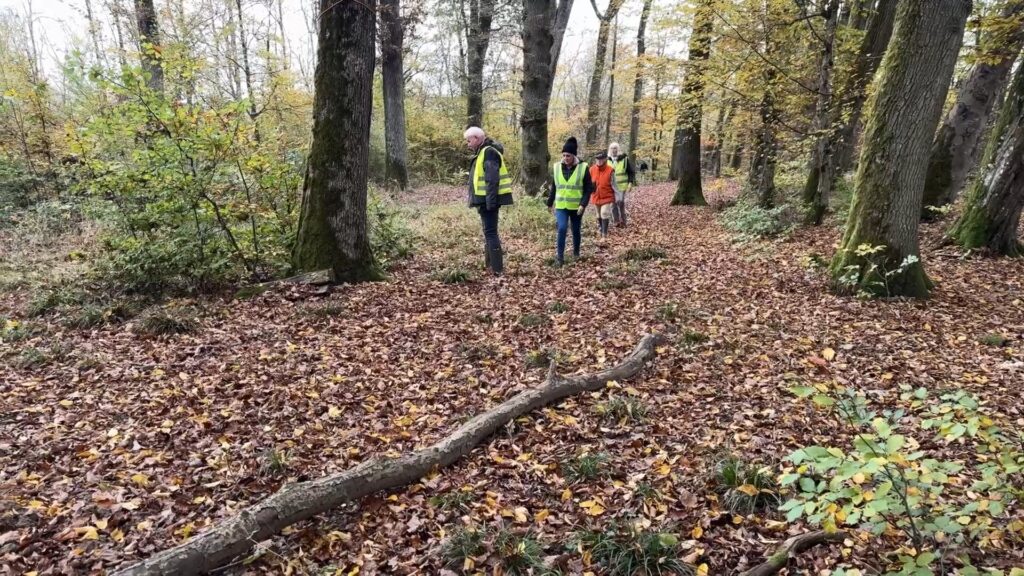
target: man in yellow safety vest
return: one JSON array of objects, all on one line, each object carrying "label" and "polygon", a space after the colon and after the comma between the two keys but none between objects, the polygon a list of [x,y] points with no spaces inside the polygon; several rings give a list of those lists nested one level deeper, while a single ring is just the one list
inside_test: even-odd
[{"label": "man in yellow safety vest", "polygon": [[625,194],[637,185],[634,165],[627,155],[622,153],[619,143],[613,141],[608,148],[609,164],[615,169],[618,191],[613,213],[617,228],[626,226]]},{"label": "man in yellow safety vest", "polygon": [[578,159],[578,144],[575,137],[569,137],[562,149],[562,160],[552,165],[552,178],[549,182],[547,205],[553,212],[556,218],[557,228],[556,255],[556,266],[564,265],[564,254],[567,232],[571,225],[573,241],[573,256],[578,259],[580,255],[581,241],[581,227],[582,217],[594,187],[587,164]]},{"label": "man in yellow safety vest", "polygon": [[489,138],[481,128],[473,126],[467,129],[464,134],[465,141],[470,150],[476,153],[469,170],[469,206],[477,208],[480,215],[485,242],[485,264],[495,276],[501,275],[503,271],[503,253],[498,233],[499,207],[513,204],[510,176],[503,158],[503,147]]}]

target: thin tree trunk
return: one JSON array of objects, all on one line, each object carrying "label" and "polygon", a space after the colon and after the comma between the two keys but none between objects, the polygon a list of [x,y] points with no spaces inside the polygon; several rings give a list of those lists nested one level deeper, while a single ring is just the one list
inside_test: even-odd
[{"label": "thin tree trunk", "polygon": [[714,142],[708,158],[708,173],[718,179],[721,175],[722,153],[726,127],[730,122],[735,101],[731,98],[720,104],[714,130]]},{"label": "thin tree trunk", "polygon": [[243,69],[246,90],[248,101],[248,113],[253,123],[255,142],[260,142],[262,138],[259,125],[256,98],[253,87],[253,75],[249,57],[248,42],[246,35],[244,22],[245,18],[242,8],[242,0],[236,0],[238,21],[239,43],[242,55]]},{"label": "thin tree trunk", "polygon": [[701,0],[696,9],[693,26],[688,48],[688,65],[682,87],[678,119],[678,128],[681,132],[680,149],[679,178],[676,191],[671,201],[671,205],[707,205],[702,189],[701,166],[701,142],[703,107],[705,87],[705,67],[709,56],[714,17],[712,0]]},{"label": "thin tree trunk", "polygon": [[637,158],[640,118],[640,105],[643,95],[644,71],[644,61],[646,50],[645,42],[646,26],[653,0],[644,0],[637,33],[637,50],[632,108],[631,115],[629,141],[629,153],[633,158],[634,164],[638,163]]},{"label": "thin tree trunk", "polygon": [[320,0],[318,50],[315,85],[312,141],[307,166],[296,243],[291,258],[298,273],[332,268],[335,282],[350,282],[379,279],[381,275],[376,264],[369,244],[367,220],[368,165],[373,83],[376,0],[363,0],[359,2],[339,2],[335,0]]},{"label": "thin tree trunk", "polygon": [[101,47],[100,34],[99,26],[94,14],[91,0],[85,0],[86,13],[88,25],[89,34],[93,44],[94,54],[97,62],[101,65],[105,65],[105,59],[103,51]]},{"label": "thin tree trunk", "polygon": [[617,44],[618,22],[617,15],[613,22],[612,55],[609,70],[609,84],[607,104],[605,131],[604,138],[606,143],[612,142],[611,133],[612,118],[614,109],[614,92],[617,55]]},{"label": "thin tree trunk", "polygon": [[756,134],[754,148],[750,163],[747,193],[759,207],[767,209],[774,205],[775,191],[774,180],[778,149],[774,89],[774,83],[776,76],[775,68],[768,68],[765,72],[765,88],[759,108],[759,113],[761,122]]},{"label": "thin tree trunk", "polygon": [[163,95],[164,87],[164,75],[159,53],[161,45],[158,22],[153,0],[134,0],[137,26],[139,38],[141,64],[147,79],[147,83],[151,91]]},{"label": "thin tree trunk", "polygon": [[228,22],[230,28],[230,32],[227,36],[227,40],[229,57],[224,60],[229,74],[232,99],[239,102],[242,98],[242,84],[241,67],[238,63],[241,61],[239,47],[239,27],[236,18],[235,8],[229,5],[227,6]]},{"label": "thin tree trunk", "polygon": [[[861,292],[883,296],[927,297],[931,286],[919,258],[918,225],[928,149],[939,120],[971,7],[971,0],[901,0],[892,41],[881,66],[877,88],[873,94],[855,181],[854,195],[842,243],[831,264],[834,289],[842,293]],[[861,246],[883,247],[873,254],[866,254]]]},{"label": "thin tree trunk", "polygon": [[668,175],[669,180],[678,180],[681,168],[683,151],[683,132],[680,126],[681,116],[677,112],[676,119],[676,125],[673,131],[673,138],[670,156],[669,174]]},{"label": "thin tree trunk", "polygon": [[386,179],[396,183],[400,189],[405,190],[408,184],[406,127],[404,97],[403,39],[404,35],[400,9],[400,0],[382,0],[381,5],[380,39],[385,128],[386,168]]},{"label": "thin tree trunk", "polygon": [[555,7],[553,0],[523,0],[524,25],[522,29],[523,57],[522,112],[520,117],[521,137],[521,175],[525,193],[532,196],[540,193],[548,177],[548,166],[550,159],[548,144],[548,115],[555,71],[560,52],[560,48],[573,2],[572,0],[563,0]]},{"label": "thin tree trunk", "polygon": [[597,8],[595,0],[591,0],[592,7],[600,22],[598,33],[595,60],[589,86],[587,116],[587,125],[585,142],[588,153],[596,149],[598,136],[598,126],[601,103],[601,85],[603,80],[608,40],[612,23],[625,0],[611,0],[607,9],[603,15]]},{"label": "thin tree trunk", "polygon": [[949,234],[951,239],[964,248],[973,249],[985,248],[997,255],[1016,256],[1024,255],[1024,249],[1018,236],[1022,208],[1024,204],[1024,67],[1019,67],[1001,110],[1000,116],[989,140],[982,164],[984,172],[974,183],[966,199],[963,213]]},{"label": "thin tree trunk", "polygon": [[931,207],[941,207],[952,203],[963,188],[969,173],[976,165],[981,137],[997,98],[1004,88],[1014,62],[1024,43],[1024,25],[1019,21],[1024,12],[1024,0],[1011,0],[1006,3],[999,18],[999,26],[984,36],[978,49],[977,60],[959,91],[956,103],[946,116],[933,141],[926,175],[922,211],[922,218],[928,220],[937,214]]},{"label": "thin tree trunk", "polygon": [[844,103],[837,109],[838,126],[832,145],[835,167],[831,170],[836,177],[848,171],[853,163],[856,133],[867,96],[867,90],[885,53],[892,34],[896,11],[900,0],[878,0],[877,6],[868,18],[867,32],[862,40],[853,68],[847,77],[840,92]]},{"label": "thin tree trunk", "polygon": [[467,77],[466,86],[467,108],[467,124],[473,126],[483,126],[483,71],[490,40],[491,30],[495,0],[469,0],[470,8],[470,20],[467,30]]},{"label": "thin tree trunk", "polygon": [[112,0],[108,6],[115,28],[117,47],[118,45],[118,61],[120,65],[120,70],[123,71],[128,65],[127,61],[124,38],[124,32],[122,28],[122,13],[123,9],[119,0]]},{"label": "thin tree trunk", "polygon": [[834,64],[834,46],[836,34],[838,6],[839,0],[830,0],[825,9],[826,21],[817,87],[818,94],[812,130],[817,134],[817,139],[811,153],[810,169],[803,193],[803,201],[807,211],[806,224],[820,225],[828,208],[833,180],[832,169],[831,125],[833,98],[832,75]]}]

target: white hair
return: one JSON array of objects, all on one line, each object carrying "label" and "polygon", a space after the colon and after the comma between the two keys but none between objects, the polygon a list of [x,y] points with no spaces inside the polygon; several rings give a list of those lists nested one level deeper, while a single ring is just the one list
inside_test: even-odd
[{"label": "white hair", "polygon": [[613,142],[609,144],[608,149],[608,153],[611,154],[611,150],[613,147],[619,149],[621,152],[621,147],[619,143],[615,142]]},{"label": "white hair", "polygon": [[464,134],[464,138],[474,137],[485,138],[486,136],[484,130],[479,127],[475,126],[471,126],[465,130]]}]

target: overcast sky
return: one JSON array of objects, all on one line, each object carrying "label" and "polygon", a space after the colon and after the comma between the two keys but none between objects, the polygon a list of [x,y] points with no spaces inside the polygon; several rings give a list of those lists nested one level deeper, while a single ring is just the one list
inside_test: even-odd
[{"label": "overcast sky", "polygon": [[[84,39],[87,34],[84,0],[0,0],[0,10],[12,10],[22,15],[27,14],[30,1],[32,7],[38,44],[42,53],[47,71],[52,73],[76,38]],[[598,20],[594,13],[589,0],[575,0],[568,30],[566,35],[563,53],[570,52],[582,44],[592,42],[598,26]],[[308,47],[307,27],[302,8],[304,3],[309,6],[312,0],[284,0],[284,16],[288,43],[293,53]],[[627,2],[621,13],[619,24],[633,35],[639,18],[640,2]],[[104,20],[109,20],[103,0],[92,0],[94,11],[100,12]],[[265,5],[264,0],[246,0],[247,9],[262,10]],[[601,9],[607,6],[607,0],[596,0]],[[158,10],[165,4],[157,0]],[[130,6],[130,0],[124,0],[126,6]],[[189,0],[185,0],[185,6],[189,6]],[[104,34],[109,38],[109,31]]]}]

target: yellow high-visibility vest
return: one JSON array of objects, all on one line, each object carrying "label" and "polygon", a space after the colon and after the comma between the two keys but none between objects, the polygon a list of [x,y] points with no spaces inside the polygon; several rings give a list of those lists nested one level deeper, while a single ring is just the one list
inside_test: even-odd
[{"label": "yellow high-visibility vest", "polygon": [[487,187],[485,178],[484,161],[485,154],[488,149],[493,149],[498,154],[500,161],[498,194],[512,194],[511,185],[511,179],[502,155],[498,150],[490,146],[486,146],[479,151],[475,164],[473,178],[473,188],[475,196],[486,196]]},{"label": "yellow high-visibility vest", "polygon": [[559,209],[565,209],[574,210],[578,209],[582,201],[584,176],[588,167],[587,163],[582,161],[577,163],[575,168],[568,178],[563,177],[562,163],[558,162],[553,165],[553,179],[555,186],[555,197],[554,208]]},{"label": "yellow high-visibility vest", "polygon": [[629,187],[627,169],[628,157],[623,157],[620,161],[616,161],[609,158],[609,162],[615,170],[616,176],[616,183],[619,190],[625,192]]}]

